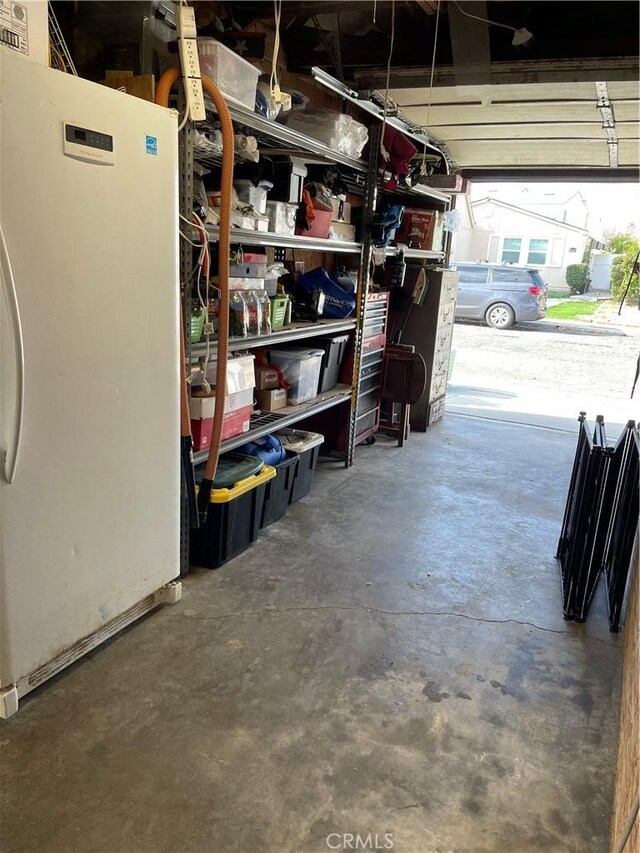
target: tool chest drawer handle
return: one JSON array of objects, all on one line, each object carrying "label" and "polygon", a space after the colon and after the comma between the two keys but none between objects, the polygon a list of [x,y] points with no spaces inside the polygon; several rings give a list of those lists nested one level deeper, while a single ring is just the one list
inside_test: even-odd
[{"label": "tool chest drawer handle", "polygon": [[23,333],[16,288],[4,235],[0,227],[0,278],[9,308],[9,314],[16,372],[15,389],[15,398],[12,435],[13,439],[13,445],[11,449],[7,448],[4,454],[4,478],[9,485],[14,482],[20,454],[24,411],[24,350]]}]

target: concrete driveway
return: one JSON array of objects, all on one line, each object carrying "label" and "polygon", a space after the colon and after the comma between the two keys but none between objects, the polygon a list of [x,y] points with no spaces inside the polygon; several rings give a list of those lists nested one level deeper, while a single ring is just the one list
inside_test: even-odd
[{"label": "concrete driveway", "polygon": [[629,418],[640,419],[640,386],[633,401],[629,399],[640,346],[640,312],[635,311],[627,321],[609,327],[574,324],[563,326],[548,322],[522,324],[510,330],[500,331],[475,323],[457,322],[454,330],[447,410],[463,414],[574,431],[577,415],[583,409],[591,419],[603,413],[610,438],[615,438]]}]

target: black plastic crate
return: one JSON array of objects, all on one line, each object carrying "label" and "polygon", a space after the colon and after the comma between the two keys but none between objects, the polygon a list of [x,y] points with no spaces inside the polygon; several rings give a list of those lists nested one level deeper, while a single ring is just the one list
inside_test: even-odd
[{"label": "black plastic crate", "polygon": [[198,529],[191,532],[190,561],[192,565],[212,569],[219,567],[244,551],[257,539],[268,485],[270,481],[269,472],[273,472],[273,468],[265,465],[261,472],[254,476],[259,484],[245,491],[238,496],[224,502],[214,502],[213,497],[216,490],[212,493],[212,501],[209,506],[206,523]]},{"label": "black plastic crate", "polygon": [[321,368],[318,393],[322,393],[334,388],[338,381],[340,370],[346,354],[349,341],[349,335],[347,334],[329,336],[314,339],[314,346],[324,349],[324,353]]},{"label": "black plastic crate", "polygon": [[299,454],[299,462],[297,467],[290,499],[291,503],[295,502],[309,493],[321,448],[320,443],[310,449]]},{"label": "black plastic crate", "polygon": [[299,454],[287,450],[287,457],[284,461],[273,466],[276,470],[276,476],[267,483],[260,528],[266,527],[284,516],[291,501],[291,496],[296,476],[297,469],[300,458]]}]

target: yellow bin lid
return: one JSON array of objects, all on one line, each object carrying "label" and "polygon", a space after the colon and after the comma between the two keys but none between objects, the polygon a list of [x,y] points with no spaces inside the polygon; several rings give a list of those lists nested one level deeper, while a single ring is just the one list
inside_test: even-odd
[{"label": "yellow bin lid", "polygon": [[261,470],[256,473],[236,482],[233,487],[227,488],[212,489],[210,496],[210,503],[224,503],[229,502],[256,488],[274,478],[277,472],[274,467],[265,465]]}]

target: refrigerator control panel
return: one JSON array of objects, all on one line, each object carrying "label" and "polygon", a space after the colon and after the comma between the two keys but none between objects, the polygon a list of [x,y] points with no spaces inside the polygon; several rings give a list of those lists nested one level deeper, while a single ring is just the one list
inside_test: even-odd
[{"label": "refrigerator control panel", "polygon": [[113,165],[115,161],[115,155],[113,143],[113,136],[94,130],[63,122],[63,148],[65,155],[84,161],[107,165]]}]

